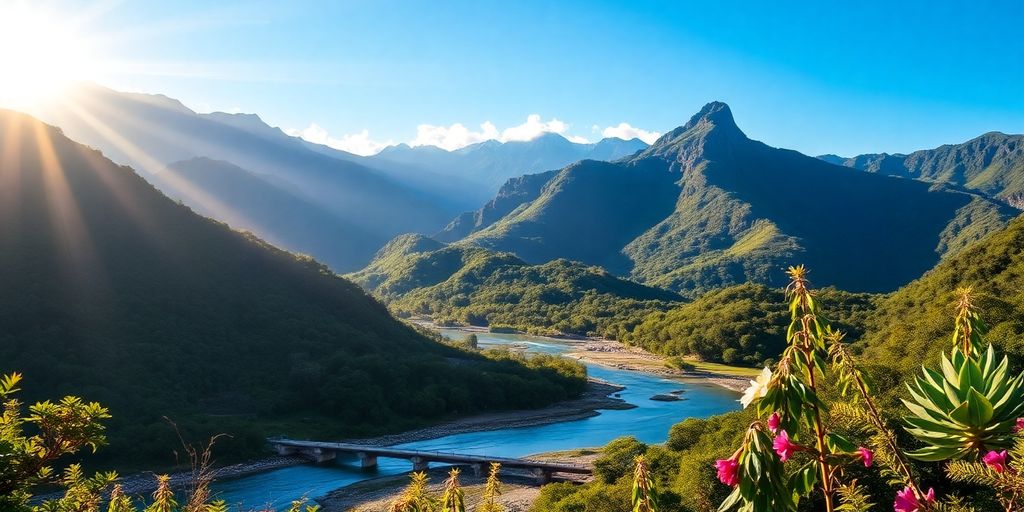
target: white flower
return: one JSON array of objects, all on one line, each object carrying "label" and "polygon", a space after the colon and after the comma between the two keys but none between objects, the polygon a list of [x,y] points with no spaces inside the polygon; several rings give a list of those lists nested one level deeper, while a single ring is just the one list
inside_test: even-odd
[{"label": "white flower", "polygon": [[746,389],[740,401],[744,408],[748,407],[754,401],[764,397],[768,391],[768,386],[772,376],[771,370],[766,366],[755,380],[750,381],[751,385]]}]

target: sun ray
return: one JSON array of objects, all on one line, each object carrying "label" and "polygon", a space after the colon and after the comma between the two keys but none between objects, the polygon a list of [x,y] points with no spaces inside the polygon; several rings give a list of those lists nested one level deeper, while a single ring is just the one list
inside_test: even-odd
[{"label": "sun ray", "polygon": [[160,181],[171,189],[188,204],[193,204],[209,212],[209,216],[234,226],[258,232],[263,231],[263,227],[235,209],[225,204],[141,149],[79,104],[68,101],[67,108],[106,140],[133,161],[141,162],[143,167]]},{"label": "sun ray", "polygon": [[26,122],[34,124],[32,138],[38,154],[43,185],[43,190],[58,248],[62,252],[59,256],[66,266],[64,270],[71,274],[73,282],[82,287],[96,291],[98,284],[104,281],[103,268],[89,237],[89,232],[84,222],[61,163],[60,158],[54,147],[49,130],[54,129],[34,119],[24,118]]}]

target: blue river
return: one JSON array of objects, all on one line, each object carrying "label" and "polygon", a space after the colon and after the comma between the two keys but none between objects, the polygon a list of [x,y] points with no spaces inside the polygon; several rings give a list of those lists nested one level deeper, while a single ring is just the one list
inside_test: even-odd
[{"label": "blue river", "polygon": [[[671,425],[690,417],[707,417],[739,408],[736,393],[708,383],[692,379],[669,379],[641,373],[588,364],[588,375],[626,387],[619,396],[637,407],[629,410],[608,410],[587,419],[536,426],[459,434],[397,446],[409,448],[510,457],[519,457],[537,453],[601,446],[620,436],[632,435],[647,443],[664,443]],[[314,498],[341,487],[370,478],[402,473],[410,470],[409,461],[380,458],[376,470],[364,471],[354,466],[355,460],[340,459],[325,465],[306,465],[289,467],[215,483],[213,492],[233,506],[248,508],[270,506],[280,509],[290,501],[304,497]],[[579,342],[523,335],[486,333],[477,333],[481,348],[516,345],[531,353],[563,353],[579,346]],[[685,400],[670,402],[652,401],[649,397],[685,388]],[[443,330],[445,337],[458,338],[467,336],[466,332]]]}]

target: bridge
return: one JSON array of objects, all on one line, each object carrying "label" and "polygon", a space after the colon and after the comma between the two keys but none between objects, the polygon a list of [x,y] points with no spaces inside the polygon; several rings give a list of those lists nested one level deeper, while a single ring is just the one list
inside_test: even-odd
[{"label": "bridge", "polygon": [[484,467],[492,463],[499,463],[505,468],[526,470],[532,474],[540,484],[550,482],[554,473],[563,473],[583,475],[592,475],[592,470],[589,466],[552,462],[547,462],[522,459],[430,451],[368,446],[350,443],[293,440],[281,438],[272,438],[267,441],[281,455],[299,455],[318,463],[336,459],[339,453],[355,455],[359,462],[359,466],[367,469],[376,467],[378,457],[409,460],[412,464],[412,471],[425,471],[431,462],[464,465],[469,465],[477,475],[482,474]]}]

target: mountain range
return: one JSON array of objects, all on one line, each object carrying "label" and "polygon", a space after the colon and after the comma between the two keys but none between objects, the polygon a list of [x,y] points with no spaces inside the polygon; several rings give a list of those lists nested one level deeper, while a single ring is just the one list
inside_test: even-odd
[{"label": "mountain range", "polygon": [[1020,208],[1024,208],[1024,135],[1009,135],[998,132],[990,132],[963,143],[945,145],[932,149],[916,151],[909,154],[864,154],[849,158],[827,155],[819,156],[822,160],[868,172],[958,185]]},{"label": "mountain range", "polygon": [[638,139],[605,138],[595,143],[584,144],[571,142],[561,135],[553,133],[545,133],[532,140],[501,142],[491,140],[475,144],[453,151],[448,151],[432,146],[411,147],[405,144],[388,147],[369,159],[374,162],[386,162],[392,164],[415,166],[448,176],[468,180],[479,185],[481,191],[488,195],[494,194],[502,183],[513,177],[561,168],[576,161],[587,159],[607,161],[614,160],[631,155],[647,147],[646,143]]},{"label": "mountain range", "polygon": [[198,113],[167,96],[121,92],[84,83],[70,91],[62,101],[34,112],[42,119],[60,127],[71,138],[99,149],[113,161],[131,166],[168,195],[235,228],[248,230],[289,250],[310,253],[341,273],[362,268],[388,239],[405,232],[437,232],[455,214],[481,203],[494,191],[480,184],[480,176],[495,174],[519,174],[539,167],[559,168],[583,156],[615,158],[636,151],[643,142],[608,139],[592,145],[574,144],[557,135],[544,136],[534,141],[478,144],[452,153],[434,147],[396,148],[370,159],[290,136],[252,114]]},{"label": "mountain range", "polygon": [[614,162],[581,161],[551,173],[509,181],[494,200],[478,212],[460,215],[438,237],[499,251],[511,253],[532,264],[564,258],[606,268],[612,273],[692,296],[720,286],[751,281],[778,285],[786,265],[806,263],[815,269],[814,281],[821,286],[833,285],[852,291],[890,291],[921,275],[941,259],[1002,226],[1019,212],[1004,203],[954,184],[934,183],[863,172],[751,140],[737,126],[727,105],[715,101],[644,150]]},{"label": "mountain range", "polygon": [[[97,151],[69,140],[60,130],[21,113],[0,110],[0,246],[0,374],[22,371],[31,385],[25,400],[77,395],[103,403],[111,412],[109,453],[141,465],[170,465],[178,439],[163,417],[172,418],[186,438],[197,439],[223,432],[233,436],[217,446],[221,455],[232,457],[262,453],[266,436],[286,423],[294,433],[318,433],[333,438],[402,429],[457,413],[536,406],[574,395],[583,384],[579,377],[506,359],[496,360],[438,343],[393,318],[387,309],[356,286],[309,257],[295,255],[194,212],[166,197],[129,168],[116,165]],[[208,160],[201,168],[223,167],[223,175],[236,177],[256,195],[267,188],[228,164]]]}]

